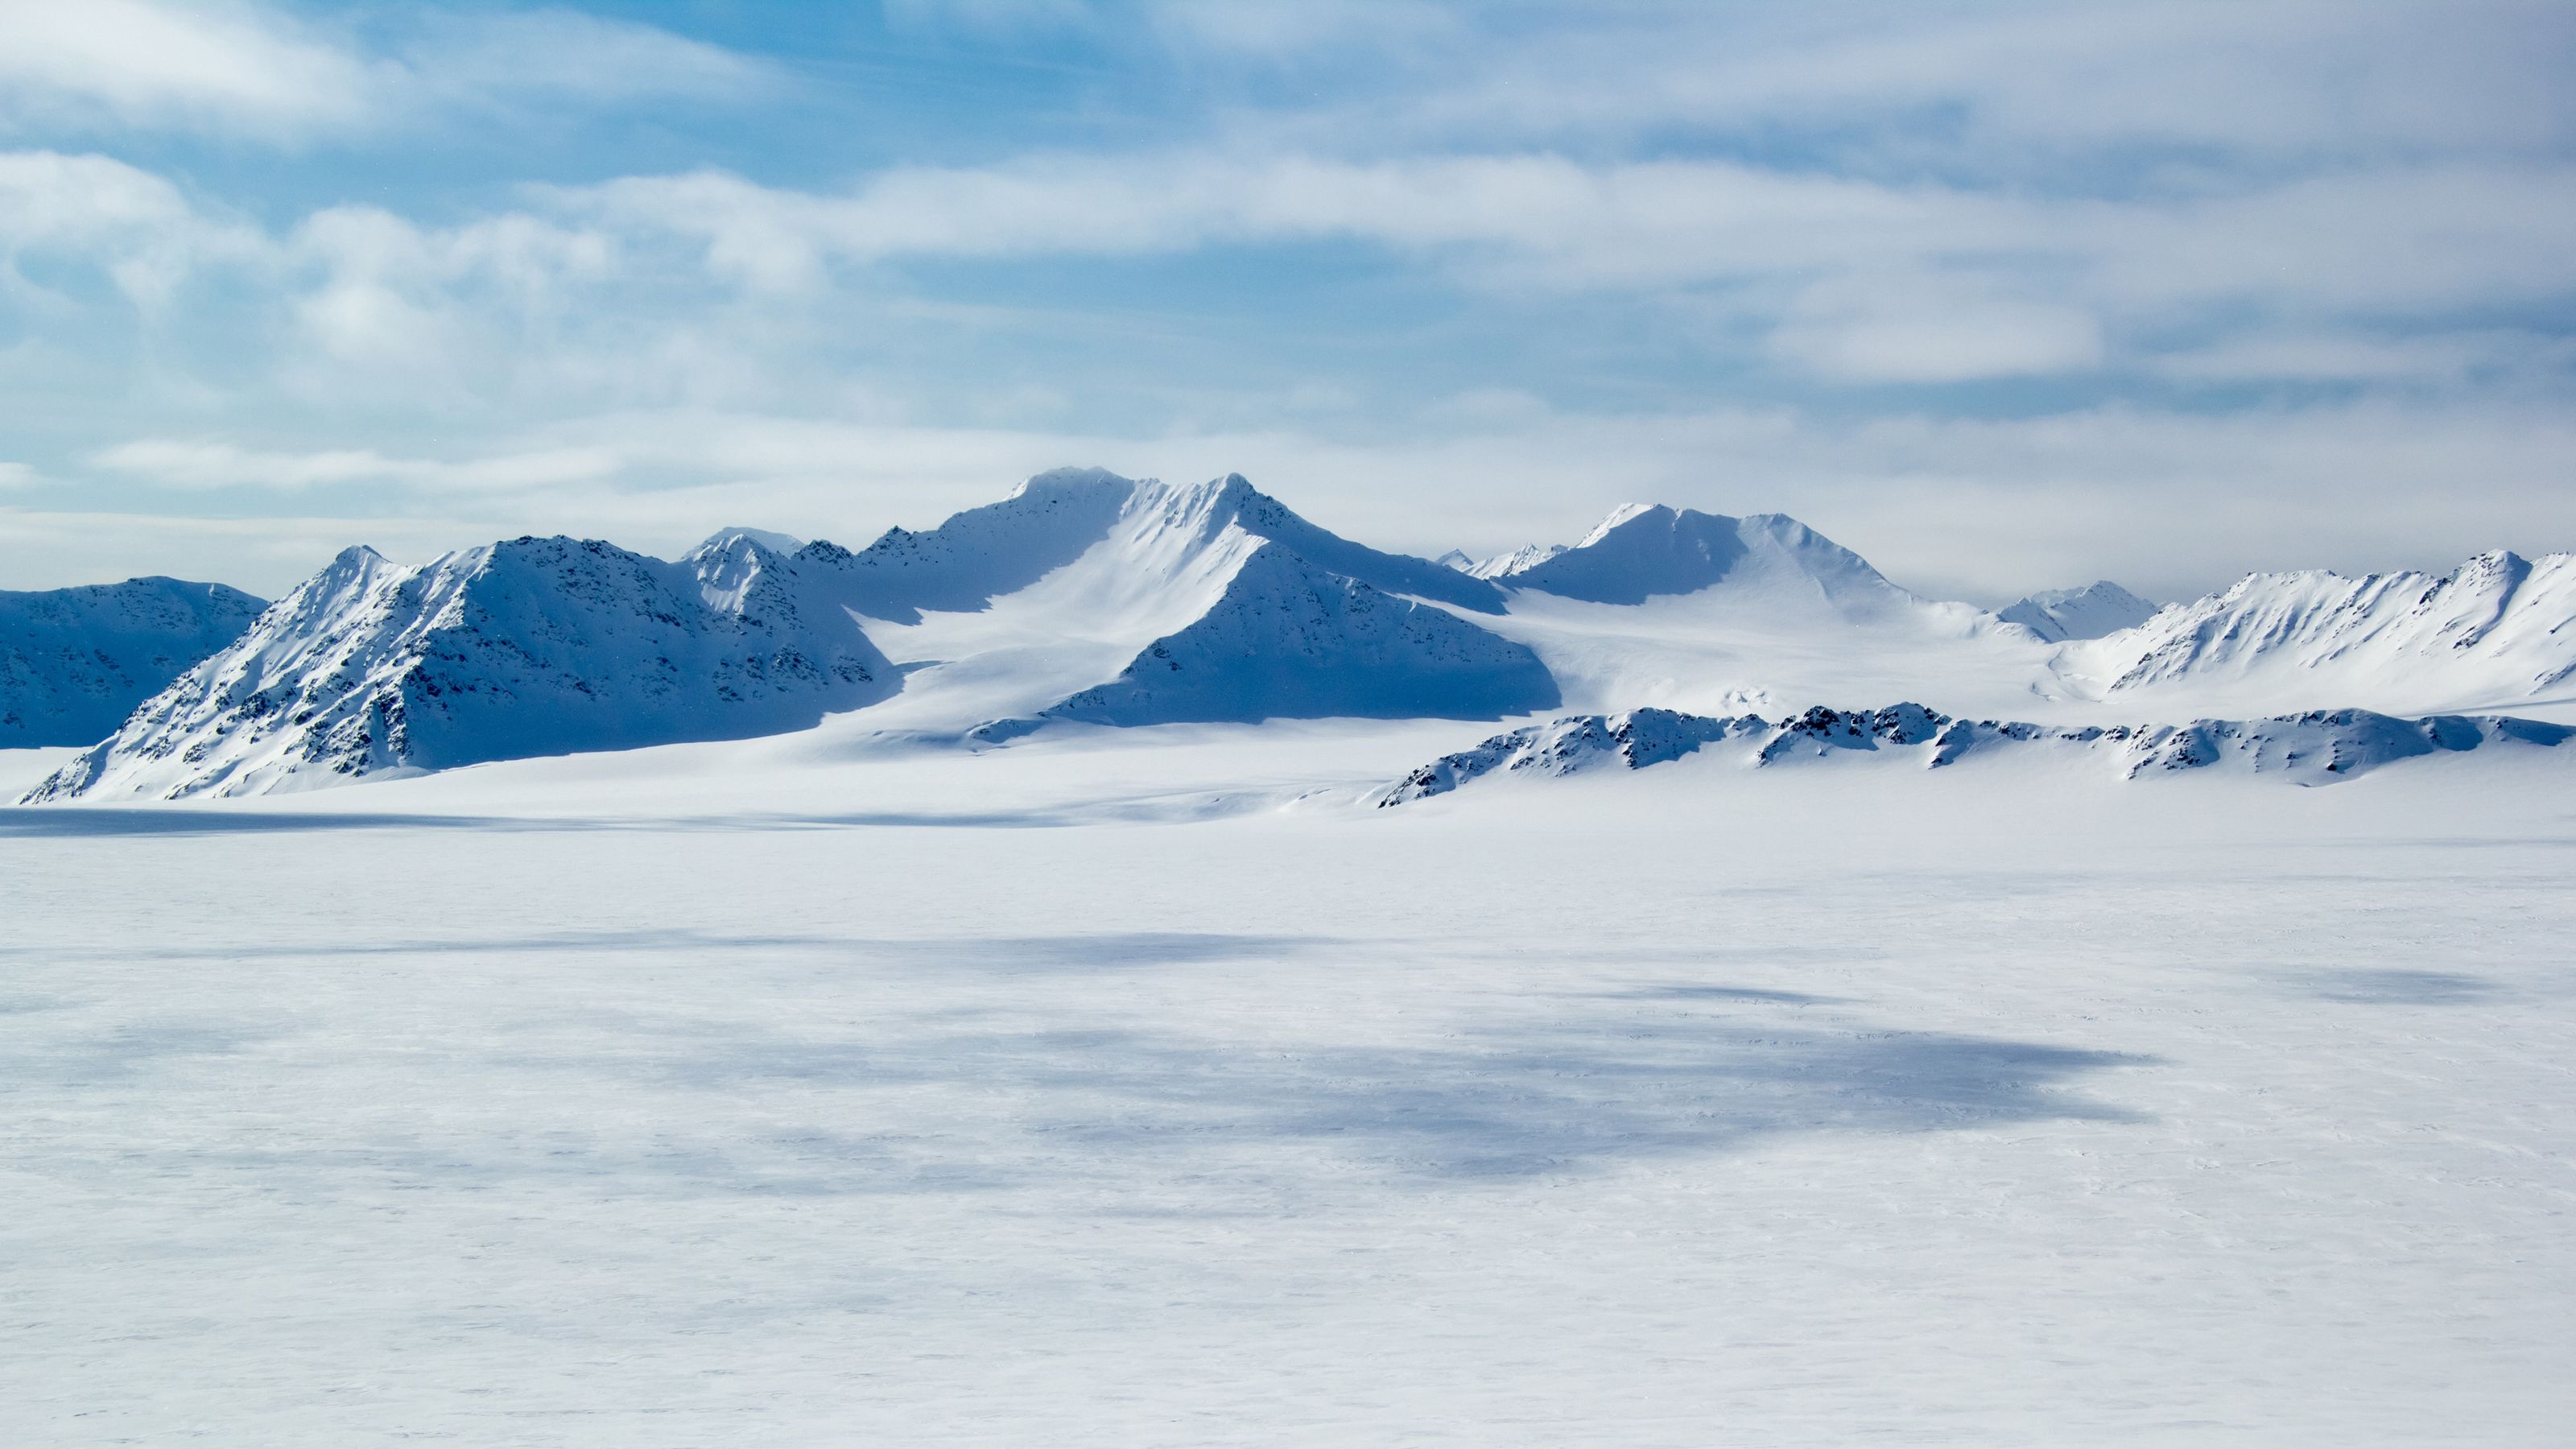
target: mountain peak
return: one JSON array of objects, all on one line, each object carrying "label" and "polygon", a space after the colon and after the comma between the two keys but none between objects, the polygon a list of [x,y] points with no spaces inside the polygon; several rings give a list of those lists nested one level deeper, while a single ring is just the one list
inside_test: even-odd
[{"label": "mountain peak", "polygon": [[738,542],[748,542],[782,556],[795,554],[805,546],[806,541],[784,533],[741,526],[731,526],[715,531],[684,556],[691,557],[729,547]]},{"label": "mountain peak", "polygon": [[2098,638],[2143,623],[2157,612],[2160,606],[2132,594],[2111,581],[2104,580],[2079,588],[2038,591],[1996,612],[1999,619],[2022,625],[2049,642]]},{"label": "mountain peak", "polygon": [[1642,518],[1657,516],[1663,519],[1670,519],[1676,516],[1676,511],[1667,505],[1632,502],[1616,506],[1588,533],[1572,547],[1579,548],[1594,546],[1618,530]]}]

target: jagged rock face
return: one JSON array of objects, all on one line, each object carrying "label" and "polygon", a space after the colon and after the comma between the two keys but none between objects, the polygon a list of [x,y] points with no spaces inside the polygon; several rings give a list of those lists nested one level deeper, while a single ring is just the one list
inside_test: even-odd
[{"label": "jagged rock face", "polygon": [[1767,722],[1754,715],[1731,718],[1704,716],[1648,707],[1622,714],[1572,716],[1494,736],[1469,750],[1445,756],[1420,768],[1388,788],[1376,802],[1383,807],[1446,793],[1495,771],[1527,770],[1550,775],[1570,774],[1600,763],[1614,761],[1632,770],[1682,757],[1713,741],[1768,729]]},{"label": "jagged rock face", "polygon": [[2050,642],[2097,638],[2142,624],[2155,615],[2159,607],[2106,580],[2079,589],[2042,591],[2024,598],[1998,611],[1998,618],[2022,625]]},{"label": "jagged rock face", "polygon": [[1380,791],[1375,803],[1387,807],[1444,794],[1487,775],[1519,771],[1558,777],[1608,765],[1640,770],[1733,739],[1750,745],[1743,762],[1754,768],[1887,752],[1918,759],[1925,768],[1949,767],[1973,752],[2042,747],[2104,753],[2128,777],[2227,766],[2308,785],[2345,780],[2396,761],[2498,745],[2553,748],[2576,738],[2576,728],[2505,716],[2434,716],[2408,721],[2353,708],[2246,721],[2204,720],[2185,725],[2125,725],[2054,728],[2024,722],[1958,719],[1912,702],[1874,710],[1813,709],[1773,724],[1758,716],[1716,717],[1645,708],[1620,715],[1577,715],[1515,730],[1425,765]]},{"label": "jagged rock face", "polygon": [[2138,627],[2069,648],[2062,669],[2104,681],[2108,696],[2224,688],[2255,696],[2343,698],[2387,708],[2406,701],[2508,700],[2532,697],[2576,678],[2576,554],[2553,554],[2531,562],[2507,551],[2479,555],[2445,578],[2409,572],[2350,578],[2328,572],[2251,575],[2223,593],[2165,610]]},{"label": "jagged rock face", "polygon": [[149,576],[117,584],[32,592],[0,591],[0,748],[88,744],[106,737],[145,699],[165,687],[178,675],[239,636],[264,607],[262,600],[223,585]]},{"label": "jagged rock face", "polygon": [[1215,604],[1196,622],[1149,645],[1114,681],[1073,695],[1045,713],[1048,717],[1120,725],[1342,716],[1374,718],[1487,718],[1553,707],[1560,697],[1554,680],[1533,652],[1437,608],[1392,596],[1369,583],[1321,568],[1281,543],[1266,543],[1247,557]]},{"label": "jagged rock face", "polygon": [[368,549],[353,549],[262,615],[244,636],[145,703],[115,736],[40,785],[31,800],[105,794],[236,795],[352,777],[577,751],[754,735],[810,725],[827,710],[854,708],[891,692],[893,671],[824,589],[748,539],[724,555],[673,565],[590,540],[524,538],[449,555],[418,569],[399,569]]}]

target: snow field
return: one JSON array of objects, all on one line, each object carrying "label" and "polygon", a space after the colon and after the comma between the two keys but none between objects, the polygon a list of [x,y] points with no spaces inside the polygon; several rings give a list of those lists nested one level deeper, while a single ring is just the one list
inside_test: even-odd
[{"label": "snow field", "polygon": [[[9,1213],[0,1216],[0,1439],[342,1445],[410,1435],[479,1444],[1588,1444],[2553,1444],[2576,1403],[2569,956],[2576,775],[2555,761],[2429,760],[2317,791],[2246,779],[2113,780],[1965,761],[1953,771],[1619,772],[1378,812],[1333,807],[1118,824],[1138,779],[1250,774],[1224,731],[1163,734],[1166,749],[1050,748],[759,770],[774,741],[498,766],[243,807],[0,813],[11,922],[0,995]],[[1359,778],[1419,750],[1316,731],[1299,747]],[[849,825],[868,806],[968,824]]]}]

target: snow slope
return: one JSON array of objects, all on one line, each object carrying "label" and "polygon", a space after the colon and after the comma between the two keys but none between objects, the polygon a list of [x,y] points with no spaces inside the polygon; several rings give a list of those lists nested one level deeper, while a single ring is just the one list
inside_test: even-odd
[{"label": "snow slope", "polygon": [[1608,712],[1645,705],[1713,714],[1795,709],[1856,693],[1958,700],[1979,710],[2015,711],[2063,691],[2048,667],[2053,646],[1973,605],[1925,600],[1888,581],[1858,555],[1783,515],[1737,518],[1633,505],[1614,512],[1579,545],[1529,570],[1501,577],[1509,592],[1508,614],[1489,627],[1538,651],[1573,709]]},{"label": "snow slope", "polygon": [[2044,591],[2027,596],[1997,612],[2000,619],[2024,625],[2045,640],[2060,642],[2072,639],[2091,639],[2141,624],[2158,612],[2159,606],[2137,597],[2106,579],[2079,589]]},{"label": "snow slope", "polygon": [[265,605],[262,600],[227,586],[148,576],[114,584],[35,592],[0,591],[0,749],[89,744],[108,736],[141,703],[186,669],[236,638]]},{"label": "snow slope", "polygon": [[2180,706],[2221,699],[2238,708],[2291,708],[2333,702],[2402,712],[2474,709],[2576,697],[2576,554],[2558,553],[2530,561],[2508,551],[2477,555],[2446,576],[2407,572],[2346,577],[2329,571],[2253,574],[2222,593],[2165,609],[2135,628],[2068,646],[2057,663],[2059,674],[2105,699]]},{"label": "snow slope", "polygon": [[2410,721],[2353,709],[2247,721],[2202,720],[2182,725],[2050,727],[2025,722],[1958,719],[1912,702],[1874,710],[1818,708],[1774,722],[1755,715],[1710,717],[1649,708],[1613,715],[1574,715],[1502,734],[1416,769],[1375,797],[1381,807],[1442,795],[1489,774],[1568,775],[1609,763],[1639,770],[1730,741],[1741,743],[1733,762],[1753,769],[1795,761],[1890,756],[1927,768],[1950,767],[1971,754],[2037,751],[2104,759],[2126,777],[2221,766],[2311,786],[2348,780],[2397,761],[2499,745],[2551,749],[2576,738],[2576,727],[2509,717],[2438,716]]},{"label": "snow slope", "polygon": [[1567,551],[1568,546],[1561,544],[1530,544],[1514,550],[1480,559],[1454,549],[1443,555],[1436,561],[1477,578],[1497,580],[1547,561]]},{"label": "snow slope", "polygon": [[1580,543],[1505,576],[1509,586],[1599,603],[1638,604],[1653,596],[1696,593],[1727,580],[1740,566],[1776,571],[1783,562],[1834,598],[1898,592],[1863,559],[1784,515],[1769,514],[1735,518],[1655,505],[1629,505],[1614,511]]},{"label": "snow slope", "polygon": [[1483,613],[1500,611],[1501,592],[1430,561],[1373,550],[1313,525],[1236,474],[1192,487],[1125,478],[1099,469],[1063,469],[1033,476],[1001,502],[961,512],[926,533],[894,528],[847,563],[857,589],[852,604],[874,617],[908,625],[920,623],[923,611],[972,612],[1106,549],[1091,565],[1155,567],[1166,562],[1164,545],[1179,537],[1201,547],[1218,547],[1226,530],[1285,544],[1312,564],[1392,593],[1419,595]]},{"label": "snow slope", "polygon": [[711,545],[687,564],[662,563],[600,542],[525,537],[450,554],[420,568],[398,568],[367,548],[353,548],[260,616],[247,633],[142,705],[116,734],[52,776],[29,797],[251,795],[286,786],[569,751],[760,734],[811,726],[826,709],[856,707],[890,692],[893,672],[832,595],[837,577],[808,575],[747,537]]},{"label": "snow slope", "polygon": [[1120,726],[1201,721],[1254,721],[1270,717],[1489,718],[1551,708],[1560,701],[1557,686],[1535,653],[1436,607],[1394,597],[1363,581],[1321,569],[1283,543],[1265,542],[1246,557],[1209,611],[1183,629],[1153,642],[1110,683],[1076,693],[1045,713],[1050,717]]},{"label": "snow slope", "polygon": [[[1503,591],[1426,560],[1369,549],[1307,522],[1236,474],[1192,486],[1131,479],[1093,469],[1040,474],[1003,502],[960,513],[933,531],[894,534],[849,559],[871,635],[908,674],[903,695],[833,728],[857,749],[878,735],[954,736],[998,720],[1025,724],[1062,705],[1072,716],[1170,719],[1174,709],[1217,711],[1206,718],[1293,717],[1345,706],[1383,717],[1399,696],[1451,717],[1490,717],[1499,710],[1490,680],[1440,662],[1442,651],[1506,667],[1519,651],[1436,609],[1424,614],[1399,601],[1428,597],[1486,622],[1501,614]],[[1195,628],[1184,648],[1217,650],[1193,655],[1193,684],[1148,706],[1131,689],[1149,649]],[[1259,641],[1290,651],[1213,679],[1218,654]],[[1446,704],[1400,692],[1443,677],[1470,693]],[[1419,666],[1400,686],[1392,648],[1414,651]],[[1235,588],[1236,573],[1266,551],[1269,571]],[[1371,706],[1369,690],[1399,689]],[[1101,698],[1073,703],[1097,687]]]}]

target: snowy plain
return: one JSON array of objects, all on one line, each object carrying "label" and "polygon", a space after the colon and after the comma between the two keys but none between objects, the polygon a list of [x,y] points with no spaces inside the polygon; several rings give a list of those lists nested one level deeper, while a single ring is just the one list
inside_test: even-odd
[{"label": "snowy plain", "polygon": [[[2560,751],[2410,761],[2325,789],[2216,773],[2153,779],[2005,761],[1753,772],[1692,760],[1365,809],[1361,792],[1487,731],[1471,723],[1319,724],[1049,733],[994,751],[870,749],[835,731],[505,764],[258,801],[0,811],[7,1202],[0,1224],[0,1438],[12,1443],[953,1444],[2555,1444],[2576,1412],[2576,1123],[2571,1123],[2576,762]],[[0,755],[14,785],[64,753]]]}]

